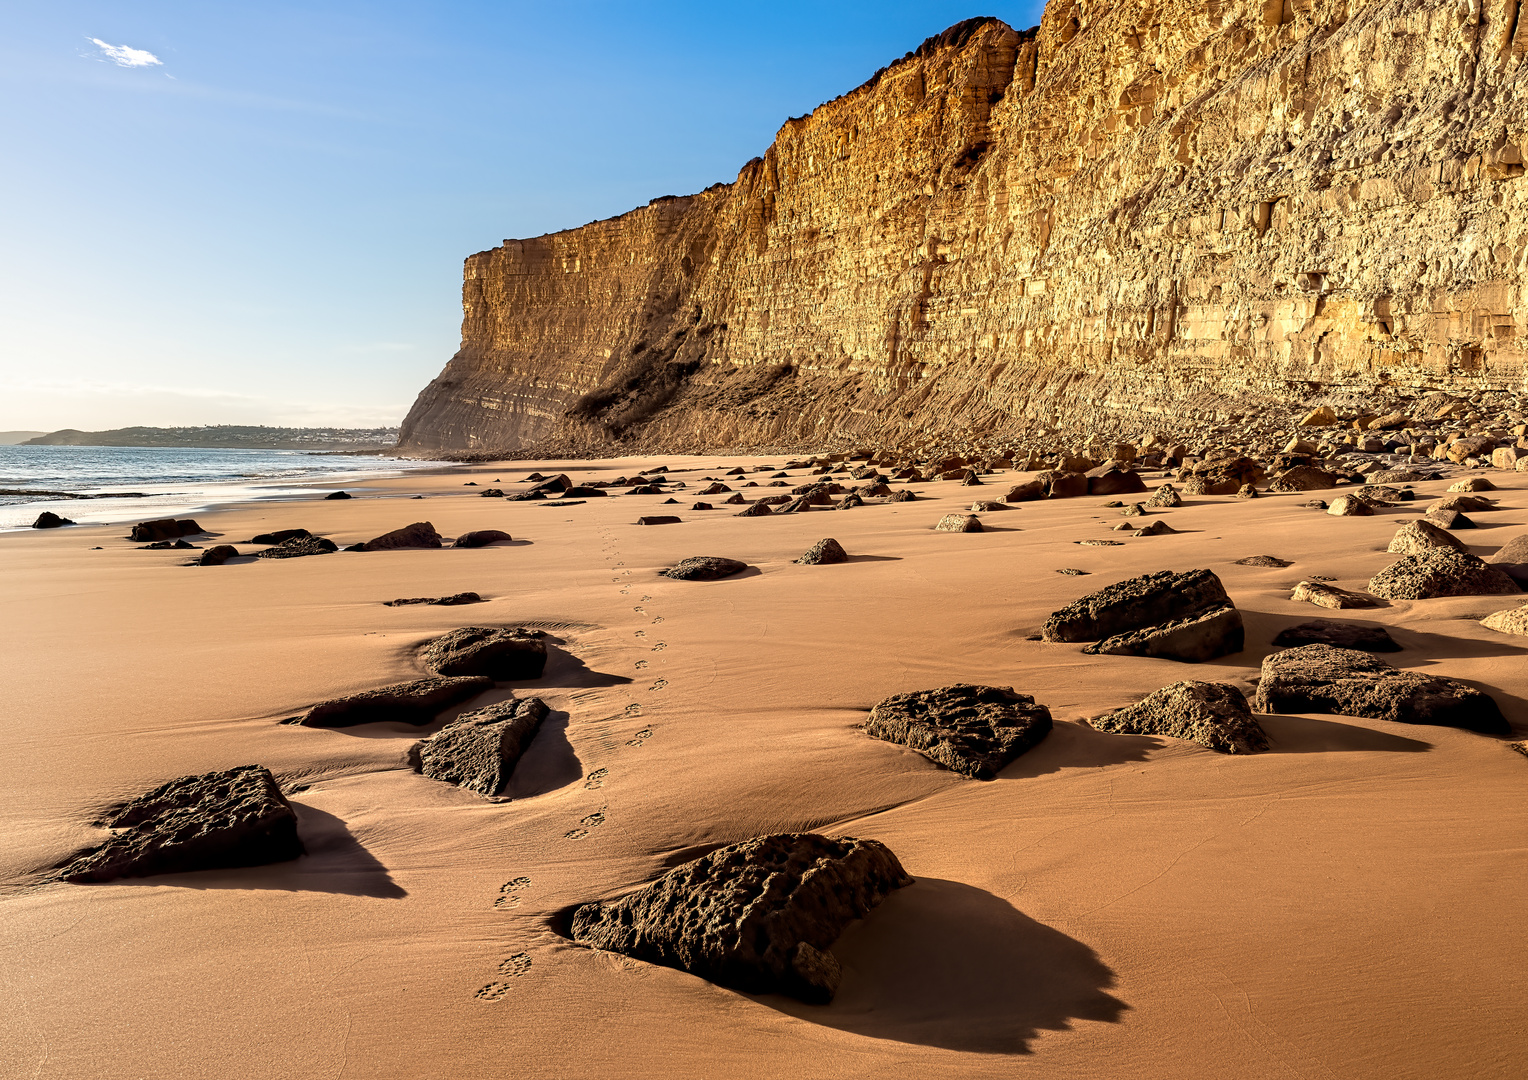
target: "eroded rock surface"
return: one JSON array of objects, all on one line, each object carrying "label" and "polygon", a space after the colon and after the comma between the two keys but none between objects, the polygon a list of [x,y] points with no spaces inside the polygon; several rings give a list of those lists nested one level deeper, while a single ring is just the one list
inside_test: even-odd
[{"label": "eroded rock surface", "polygon": [[[1242,650],[1243,640],[1242,622],[1217,576],[1207,569],[1182,573],[1163,571],[1126,580],[1083,597],[1051,615],[1042,629],[1042,639],[1055,642],[1114,641],[1110,651],[1128,651],[1137,647],[1152,650],[1137,655],[1169,655],[1161,651],[1181,641],[1199,660]],[[1150,632],[1164,626],[1169,636],[1161,639]],[[1144,631],[1145,637],[1131,637]]]},{"label": "eroded rock surface", "polygon": [[1406,723],[1450,726],[1490,734],[1506,734],[1510,730],[1494,698],[1460,681],[1439,676],[1396,669],[1367,652],[1314,644],[1268,655],[1263,662],[1255,700],[1257,711],[1271,713],[1331,713]]},{"label": "eroded rock surface", "polygon": [[470,531],[462,534],[456,538],[452,545],[453,548],[478,548],[488,546],[496,543],[511,542],[513,538],[510,534],[501,530],[492,529]]},{"label": "eroded rock surface", "polygon": [[270,559],[283,559],[326,554],[336,552],[339,548],[334,542],[322,537],[307,535],[284,540],[255,554],[257,558]]},{"label": "eroded rock surface", "polygon": [[676,580],[705,581],[717,580],[740,573],[748,568],[746,563],[729,558],[706,556],[697,556],[683,559],[673,567],[660,571],[662,575]]},{"label": "eroded rock surface", "polygon": [[1388,553],[1405,555],[1416,554],[1438,548],[1448,548],[1458,551],[1466,551],[1465,544],[1434,523],[1424,520],[1415,520],[1403,524],[1394,535],[1387,549]]},{"label": "eroded rock surface", "polygon": [[1305,602],[1330,609],[1341,609],[1364,608],[1379,606],[1373,596],[1342,589],[1325,582],[1305,580],[1296,584],[1292,591],[1290,598],[1295,601]]},{"label": "eroded rock surface", "polygon": [[493,687],[494,680],[484,676],[429,678],[391,685],[315,704],[304,713],[285,722],[312,727],[347,727],[365,723],[397,722],[420,726],[434,722],[439,713]]},{"label": "eroded rock surface", "polygon": [[404,527],[384,534],[358,546],[357,550],[374,552],[379,551],[413,548],[433,549],[442,547],[442,538],[430,522],[416,522]]},{"label": "eroded rock surface", "polygon": [[1267,750],[1269,745],[1265,732],[1255,719],[1243,692],[1232,684],[1194,681],[1183,681],[1158,689],[1138,703],[1090,720],[1089,724],[1097,729],[1114,733],[1160,735],[1192,741],[1221,753],[1244,754]]},{"label": "eroded rock surface", "polygon": [[177,778],[129,802],[108,815],[102,823],[115,834],[99,846],[76,857],[59,871],[64,880],[81,883],[209,869],[253,866],[294,859],[305,853],[298,834],[296,815],[269,771],[260,765],[249,765],[218,772]]},{"label": "eroded rock surface", "polygon": [[184,536],[201,534],[205,531],[192,519],[180,519],[166,518],[137,523],[132,527],[129,537],[132,541],[142,543],[160,542],[177,539]]},{"label": "eroded rock surface", "polygon": [[434,735],[415,744],[410,755],[415,768],[426,777],[459,786],[486,796],[498,796],[508,782],[516,765],[549,711],[539,697],[504,701],[465,713]]},{"label": "eroded rock surface", "polygon": [[453,606],[470,603],[482,602],[482,598],[478,593],[469,591],[437,597],[400,598],[384,602],[385,606],[407,606],[420,605]]},{"label": "eroded rock surface", "polygon": [[830,538],[824,538],[816,543],[795,561],[801,564],[811,565],[844,563],[848,561],[849,556],[836,539]]},{"label": "eroded rock surface", "polygon": [[893,696],[878,703],[871,711],[864,730],[871,736],[904,745],[965,776],[991,781],[1005,765],[1041,741],[1053,726],[1049,710],[1028,695],[1015,693],[1011,688],[961,684]]},{"label": "eroded rock surface", "polygon": [[544,632],[524,628],[462,627],[432,640],[420,650],[420,661],[426,669],[442,676],[486,676],[496,681],[514,681],[540,678],[548,658]]},{"label": "eroded rock surface", "polygon": [[1356,649],[1368,652],[1389,652],[1400,651],[1401,647],[1383,626],[1324,619],[1315,619],[1286,628],[1273,638],[1272,644],[1284,647],[1295,647],[1313,644],[1324,644],[1346,649]]},{"label": "eroded rock surface", "polygon": [[1521,591],[1515,581],[1500,568],[1486,563],[1475,555],[1450,548],[1434,548],[1415,554],[1404,556],[1374,576],[1369,583],[1369,593],[1388,599],[1422,599],[1451,596],[1511,594]]},{"label": "eroded rock surface", "polygon": [[723,986],[754,993],[783,992],[813,1003],[827,1003],[837,990],[841,971],[829,950],[850,922],[869,914],[890,892],[913,882],[891,851],[878,841],[827,837],[810,833],[788,833],[757,838],[714,851],[617,900],[583,905],[572,914],[570,935],[581,944],[680,969]]}]

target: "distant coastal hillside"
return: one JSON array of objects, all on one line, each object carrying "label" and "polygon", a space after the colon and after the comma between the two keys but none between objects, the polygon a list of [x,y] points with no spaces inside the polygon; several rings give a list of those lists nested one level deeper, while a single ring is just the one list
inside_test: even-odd
[{"label": "distant coastal hillside", "polygon": [[398,429],[394,427],[359,429],[331,428],[298,428],[228,425],[162,428],[152,427],[134,427],[92,432],[64,429],[28,439],[20,445],[49,445],[123,447],[174,447],[230,449],[382,450],[391,449],[396,443]]},{"label": "distant coastal hillside", "polygon": [[45,434],[39,431],[0,431],[0,445],[14,445],[22,443]]}]

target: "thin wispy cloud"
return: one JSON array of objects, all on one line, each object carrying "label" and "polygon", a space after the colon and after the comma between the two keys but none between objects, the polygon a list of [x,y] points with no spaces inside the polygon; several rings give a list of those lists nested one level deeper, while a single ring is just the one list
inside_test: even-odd
[{"label": "thin wispy cloud", "polygon": [[113,45],[96,38],[88,39],[99,48],[103,58],[121,67],[136,68],[163,66],[163,62],[151,52],[124,45]]}]

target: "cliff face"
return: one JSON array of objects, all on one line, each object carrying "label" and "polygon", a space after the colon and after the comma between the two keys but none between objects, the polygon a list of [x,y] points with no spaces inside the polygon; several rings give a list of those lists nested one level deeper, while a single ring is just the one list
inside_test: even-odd
[{"label": "cliff face", "polygon": [[1430,388],[1516,387],[1525,376],[1528,254],[1528,0],[1178,0],[1113,4],[1052,0],[1039,27],[1021,34],[993,19],[961,23],[843,97],[784,125],[764,157],[745,166],[734,183],[648,205],[618,218],[481,252],[465,262],[463,346],[408,414],[399,444],[416,451],[523,448],[540,441],[597,450],[615,442],[676,450],[765,444],[817,446],[843,440],[901,443],[1022,432],[1039,424],[1108,430],[1162,426],[1180,418],[1245,415],[1296,400]]}]

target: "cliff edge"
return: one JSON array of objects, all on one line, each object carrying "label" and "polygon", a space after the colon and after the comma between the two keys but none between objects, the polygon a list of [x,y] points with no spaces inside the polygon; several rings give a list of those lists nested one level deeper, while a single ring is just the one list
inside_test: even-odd
[{"label": "cliff edge", "polygon": [[924,442],[1021,433],[1046,425],[1109,431],[1287,410],[1289,401],[1518,386],[1525,376],[1528,104],[1528,0],[1175,0],[1130,5],[1051,0],[1038,27],[1021,33],[992,18],[962,22],[811,115],[790,120],[732,183],[541,238],[514,240],[465,260],[462,348],[417,400],[400,430],[400,448],[415,452],[522,450],[540,444],[587,451]]}]

